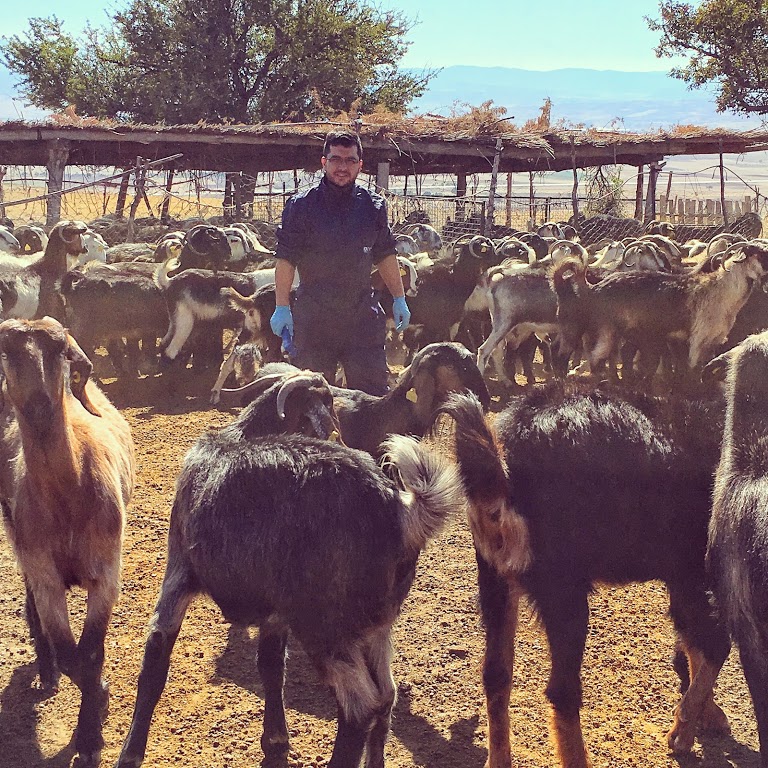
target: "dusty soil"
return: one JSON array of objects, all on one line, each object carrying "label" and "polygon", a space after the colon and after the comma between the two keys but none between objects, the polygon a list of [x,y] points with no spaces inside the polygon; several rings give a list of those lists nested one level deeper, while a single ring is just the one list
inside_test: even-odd
[{"label": "dusty soil", "polygon": [[[734,653],[721,674],[716,697],[732,721],[732,737],[697,740],[693,755],[677,759],[668,753],[665,737],[676,701],[677,682],[670,664],[673,641],[663,585],[655,583],[618,589],[601,588],[591,601],[592,617],[583,671],[585,736],[596,768],[680,766],[758,768],[757,737],[749,696]],[[459,520],[421,555],[415,582],[396,627],[394,672],[399,692],[387,754],[388,767],[479,768],[484,765],[487,726],[480,674],[484,638],[475,608],[477,590],[473,549],[466,523]],[[147,625],[160,586],[165,560],[165,541],[175,478],[187,449],[205,429],[231,421],[234,413],[209,408],[203,389],[168,396],[155,378],[125,385],[108,380],[104,388],[130,421],[138,453],[138,483],[129,512],[124,551],[123,590],[108,634],[105,671],[112,693],[102,765],[113,765],[129,725]],[[228,626],[212,603],[201,599],[191,606],[173,654],[168,683],[155,713],[145,765],[157,768],[238,768],[266,764],[259,745],[264,694],[255,668],[255,634]],[[24,620],[23,587],[5,539],[0,542],[0,768],[63,768],[73,761],[71,738],[79,702],[78,691],[65,679],[58,694],[46,699],[35,687],[36,667]],[[548,708],[543,694],[548,670],[547,642],[528,608],[524,606],[517,641],[517,658],[511,715],[513,751],[521,768],[555,765],[548,734]],[[320,686],[300,647],[291,644],[285,693],[291,738],[291,751],[284,762],[270,765],[321,766],[328,762],[335,732],[335,704],[330,694]],[[70,601],[73,623],[79,627],[83,613],[83,594],[75,590]]]}]

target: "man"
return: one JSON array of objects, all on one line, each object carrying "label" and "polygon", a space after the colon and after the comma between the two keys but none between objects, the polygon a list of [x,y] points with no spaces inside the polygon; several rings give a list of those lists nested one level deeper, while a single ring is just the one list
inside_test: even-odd
[{"label": "man", "polygon": [[[277,234],[276,267],[276,309],[270,321],[274,334],[292,339],[291,361],[296,365],[323,373],[329,383],[334,383],[338,362],[343,366],[348,386],[376,395],[386,394],[388,372],[385,349],[386,318],[372,291],[371,272],[375,264],[385,284],[394,298],[393,313],[397,331],[405,330],[410,318],[384,199],[354,183],[362,167],[362,147],[358,135],[348,131],[332,131],[326,137],[321,160],[324,176],[317,185],[292,197],[286,204]],[[290,303],[291,286],[297,269],[300,277],[293,308]]]}]

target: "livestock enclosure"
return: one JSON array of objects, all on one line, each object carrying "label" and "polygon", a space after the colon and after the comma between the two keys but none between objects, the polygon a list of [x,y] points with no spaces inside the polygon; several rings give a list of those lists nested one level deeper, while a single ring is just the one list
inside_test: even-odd
[{"label": "livestock enclosure", "polygon": [[[666,592],[659,583],[600,590],[591,598],[592,616],[584,667],[584,730],[596,768],[655,767],[758,768],[756,732],[749,697],[734,653],[721,674],[715,696],[731,720],[733,736],[697,740],[694,757],[674,759],[664,742],[677,698],[677,679],[671,668],[673,638],[666,612]],[[255,662],[254,633],[225,623],[211,601],[199,600],[191,607],[172,657],[169,680],[152,722],[146,765],[155,768],[238,768],[279,765],[302,768],[324,765],[330,754],[335,725],[334,698],[319,686],[315,673],[299,646],[291,642],[286,688],[291,750],[284,764],[264,762],[259,741],[264,702]],[[394,674],[399,693],[386,755],[389,768],[481,768],[485,760],[486,719],[480,673],[483,651],[483,634],[476,610],[476,565],[467,522],[459,519],[428,547],[420,559],[415,583],[395,627]],[[129,512],[124,549],[123,591],[107,636],[105,671],[112,693],[102,765],[113,765],[131,717],[147,626],[163,574],[167,528],[175,479],[186,451],[205,429],[230,422],[234,414],[209,407],[206,387],[191,381],[172,398],[164,391],[161,379],[151,377],[128,383],[107,379],[103,387],[129,420],[137,447],[138,483]],[[47,699],[34,687],[35,665],[24,619],[23,586],[4,538],[0,542],[1,617],[0,644],[0,768],[63,768],[70,766],[78,691],[64,678],[59,693]],[[548,708],[543,692],[548,674],[546,640],[529,608],[523,607],[516,647],[516,665],[511,710],[513,750],[520,768],[556,765],[547,734]],[[82,593],[75,592],[73,623],[77,627],[83,618]],[[495,391],[493,409],[498,410],[505,400]]]},{"label": "livestock enclosure", "polygon": [[[465,232],[486,232],[492,226],[528,229],[547,220],[601,212],[682,222],[695,230],[750,212],[766,218],[765,200],[756,183],[732,170],[726,180],[727,153],[764,145],[768,135],[704,134],[638,137],[621,142],[559,133],[496,137],[496,123],[476,137],[399,136],[368,125],[364,182],[387,195],[393,225],[426,216],[448,240]],[[0,126],[0,213],[21,223],[59,218],[95,219],[109,244],[127,232],[150,238],[182,219],[266,221],[258,235],[274,246],[274,228],[288,196],[315,179],[318,149],[327,125],[269,136],[245,127],[152,127],[69,125],[61,129]],[[600,588],[591,598],[591,620],[583,668],[585,737],[596,768],[757,768],[760,762],[753,710],[735,652],[720,674],[715,696],[733,725],[730,737],[701,735],[690,758],[671,756],[665,739],[680,694],[672,663],[674,641],[664,585],[654,582],[622,588]],[[151,725],[146,764],[155,768],[312,768],[327,764],[335,734],[336,705],[298,644],[291,641],[285,692],[291,747],[285,760],[265,760],[260,745],[265,693],[256,668],[256,632],[226,622],[210,600],[200,599],[191,606],[172,655],[169,679]],[[398,694],[386,755],[389,768],[482,768],[486,759],[487,721],[481,674],[485,635],[478,616],[475,554],[466,519],[457,519],[429,546],[419,560],[415,581],[394,629],[394,673]],[[212,377],[185,370],[172,391],[164,374],[115,379],[101,347],[95,361],[105,391],[130,422],[137,450],[138,480],[128,514],[123,553],[123,590],[107,634],[105,672],[111,692],[102,765],[113,765],[129,727],[147,630],[165,568],[167,531],[176,478],[187,451],[204,431],[230,423],[237,411],[208,405]],[[5,536],[0,536],[0,768],[71,768],[78,692],[67,677],[55,696],[37,689],[34,652],[25,621],[24,587]],[[544,694],[548,673],[547,641],[530,607],[523,602],[510,713],[513,753],[519,768],[557,765],[548,733],[549,707]],[[690,154],[699,149],[710,167],[697,181],[659,166],[667,154]],[[85,617],[84,592],[75,589],[70,611],[76,635]],[[491,378],[492,412],[502,411],[510,394]],[[157,159],[181,156],[185,165],[173,168]]]}]

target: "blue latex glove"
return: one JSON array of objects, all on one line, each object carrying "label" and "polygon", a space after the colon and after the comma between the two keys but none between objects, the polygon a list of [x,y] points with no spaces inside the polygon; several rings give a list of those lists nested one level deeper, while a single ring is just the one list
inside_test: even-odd
[{"label": "blue latex glove", "polygon": [[409,325],[411,314],[404,297],[405,296],[394,298],[393,305],[393,318],[395,323],[395,327],[398,332],[404,331]]},{"label": "blue latex glove", "polygon": [[270,325],[272,330],[275,335],[282,338],[284,329],[288,331],[288,335],[292,339],[294,331],[293,319],[290,307],[285,305],[277,305],[275,310],[270,319]]}]

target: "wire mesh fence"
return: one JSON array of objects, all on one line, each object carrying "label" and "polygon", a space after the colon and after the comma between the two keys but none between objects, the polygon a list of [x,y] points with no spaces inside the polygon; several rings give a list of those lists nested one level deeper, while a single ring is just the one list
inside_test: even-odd
[{"label": "wire mesh fence", "polygon": [[[123,179],[107,179],[116,169],[68,165],[61,194],[61,217],[88,221],[124,215],[133,202],[137,220],[174,225],[181,221],[205,219],[220,222],[239,220],[264,222],[263,233],[268,247],[274,246],[274,228],[290,195],[316,182],[319,174],[301,171],[249,175],[187,171],[183,172],[147,171],[139,201],[130,170]],[[573,195],[565,193],[541,194],[540,189],[547,187],[546,175],[536,174],[536,190],[532,176],[529,195],[515,194],[497,195],[493,201],[493,217],[488,217],[490,202],[485,181],[474,179],[467,196],[451,194],[450,183],[443,178],[431,185],[423,178],[415,186],[417,193],[427,189],[431,194],[407,194],[407,189],[386,191],[390,220],[396,230],[418,222],[429,223],[449,242],[464,234],[498,235],[516,231],[534,231],[546,222],[564,222],[574,219]],[[672,176],[652,206],[642,197],[626,195],[632,179],[613,184],[610,174],[595,173],[581,182],[576,206],[582,216],[607,215],[627,220],[605,236],[626,237],[637,233],[635,218],[648,219],[650,211],[655,219],[676,225],[678,239],[705,238],[725,228],[738,230],[740,220],[757,215],[761,220],[768,215],[766,200],[750,183],[731,183],[724,207],[721,198],[713,193],[712,179],[705,179],[698,186],[689,178],[672,183]],[[12,166],[0,169],[0,215],[19,223],[45,223],[47,209],[45,168]],[[361,176],[360,181],[373,189],[374,179]]]}]

